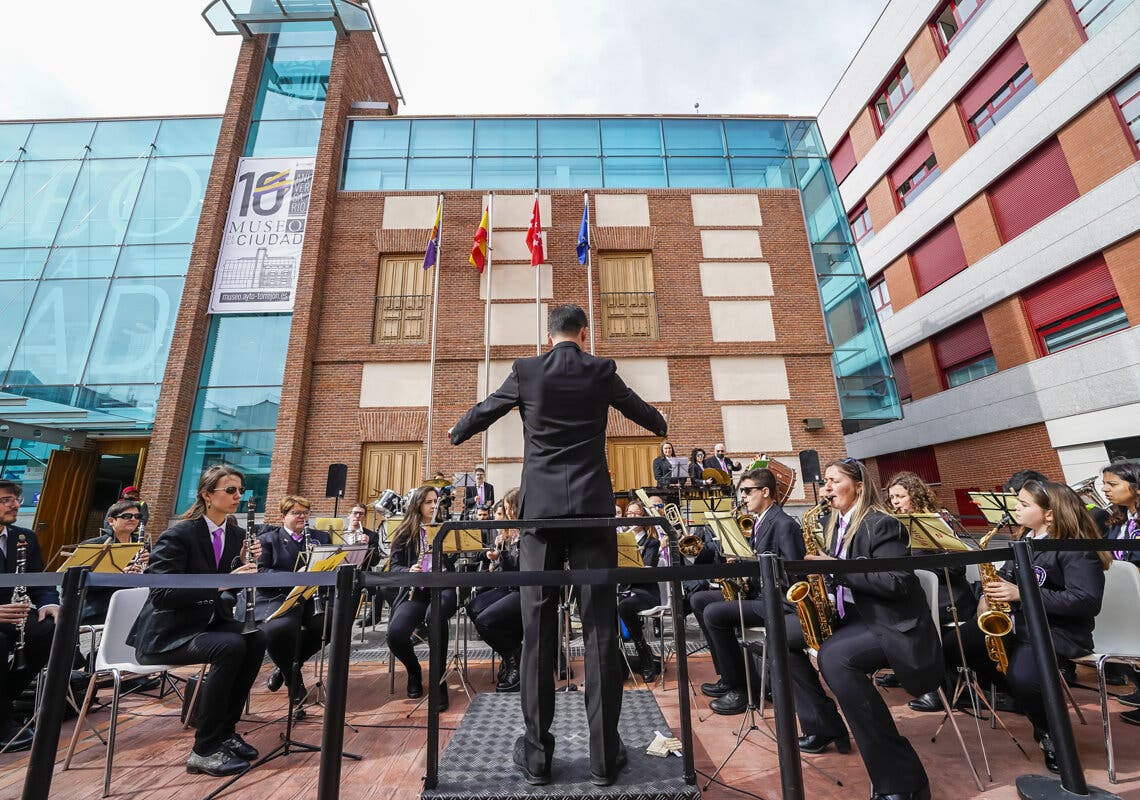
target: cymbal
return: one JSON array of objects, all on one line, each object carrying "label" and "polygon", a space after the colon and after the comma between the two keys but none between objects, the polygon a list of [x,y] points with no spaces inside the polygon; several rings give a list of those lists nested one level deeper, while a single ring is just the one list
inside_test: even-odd
[{"label": "cymbal", "polygon": [[702,480],[711,480],[718,485],[727,485],[731,483],[731,479],[729,475],[723,471],[715,468],[705,468],[701,474]]},{"label": "cymbal", "polygon": [[451,484],[445,479],[432,479],[430,480],[425,480],[422,485],[438,489],[445,488]]}]

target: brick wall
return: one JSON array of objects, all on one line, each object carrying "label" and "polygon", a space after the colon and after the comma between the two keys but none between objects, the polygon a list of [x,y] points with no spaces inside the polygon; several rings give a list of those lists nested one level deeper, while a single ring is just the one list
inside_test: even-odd
[{"label": "brick wall", "polygon": [[925,25],[905,53],[905,60],[916,91],[921,87],[937,68],[941,60],[941,54],[934,40],[935,35],[930,25]]},{"label": "brick wall", "polygon": [[1133,325],[1140,325],[1140,234],[1136,234],[1103,250],[1104,257],[1113,279],[1129,322]]},{"label": "brick wall", "polygon": [[933,346],[930,340],[925,340],[902,352],[903,361],[910,382],[913,401],[943,391],[942,375],[938,365]]},{"label": "brick wall", "polygon": [[872,117],[873,111],[869,105],[864,107],[849,130],[850,135],[857,162],[861,161],[870,151],[878,139],[877,129]]},{"label": "brick wall", "polygon": [[265,49],[266,37],[257,37],[243,42],[239,51],[230,90],[221,124],[211,171],[202,203],[202,209],[188,268],[175,327],[178,334],[172,338],[141,488],[150,505],[150,525],[159,531],[164,527],[173,509],[209,325],[208,302],[238,160],[244,150],[249,122],[256,96]]},{"label": "brick wall", "polygon": [[970,143],[957,103],[951,103],[934,121],[928,130],[929,137],[941,172],[945,173],[947,169],[969,149]]},{"label": "brick wall", "polygon": [[877,231],[881,230],[897,215],[898,211],[894,190],[890,185],[888,176],[884,176],[874,186],[867,195],[866,199],[873,229]]},{"label": "brick wall", "polygon": [[1136,159],[1131,138],[1121,122],[1113,100],[1107,96],[1099,99],[1058,132],[1057,136],[1080,193],[1084,194],[1133,164]]},{"label": "brick wall", "polygon": [[1028,362],[1038,357],[1034,334],[1029,327],[1019,296],[1015,295],[1003,300],[983,311],[983,316],[998,370],[1004,370]]},{"label": "brick wall", "polygon": [[904,255],[884,269],[884,276],[889,297],[890,297],[892,309],[897,311],[915,301],[918,296],[917,286],[908,255]]},{"label": "brick wall", "polygon": [[1046,0],[1017,33],[1017,39],[1026,57],[1035,81],[1039,85],[1061,64],[1084,43],[1084,32],[1074,14],[1069,0]]},{"label": "brick wall", "polygon": [[955,222],[968,266],[974,264],[990,253],[1001,247],[1002,241],[987,195],[983,192],[970,201],[954,214]]}]

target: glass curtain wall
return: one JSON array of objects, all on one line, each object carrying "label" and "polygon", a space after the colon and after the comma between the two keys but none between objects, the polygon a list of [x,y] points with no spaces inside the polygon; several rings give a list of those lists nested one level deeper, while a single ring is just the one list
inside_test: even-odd
[{"label": "glass curtain wall", "polygon": [[821,136],[814,120],[621,117],[617,118],[477,119],[365,119],[351,121],[340,187],[346,191],[442,190],[446,189],[701,188],[797,189],[800,193],[828,335],[834,347],[833,362],[845,433],[901,418],[901,409],[885,343]]},{"label": "glass curtain wall", "polygon": [[[202,372],[183,464],[175,512],[182,512],[192,504],[199,476],[206,466],[225,462],[243,471],[248,495],[265,502],[292,314],[260,314],[256,315],[217,315],[211,322]],[[315,155],[320,134],[336,32],[331,27],[300,24],[270,36],[244,155],[250,157]]]}]

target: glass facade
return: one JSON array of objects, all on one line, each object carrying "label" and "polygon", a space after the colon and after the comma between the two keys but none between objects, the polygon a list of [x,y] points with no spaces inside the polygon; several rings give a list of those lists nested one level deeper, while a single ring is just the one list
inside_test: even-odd
[{"label": "glass facade", "polygon": [[[199,477],[206,466],[219,463],[231,464],[244,472],[247,494],[264,500],[269,477],[292,314],[259,314],[255,315],[220,315],[212,318],[176,502],[176,512],[184,511],[193,501]],[[315,155],[323,116],[336,32],[328,25],[281,31],[270,36],[244,155],[248,157]]]},{"label": "glass facade", "polygon": [[603,117],[520,119],[469,118],[425,119],[359,119],[350,122],[341,182],[343,191],[477,189],[656,188],[749,188],[798,189],[814,260],[825,321],[834,349],[833,360],[845,432],[849,433],[901,418],[901,408],[884,339],[822,139],[815,120]]},{"label": "glass facade", "polygon": [[[114,120],[0,125],[0,311],[8,330],[0,349],[1,392],[27,398],[22,410],[42,412],[47,423],[53,413],[74,418],[74,426],[126,432],[150,429],[163,374],[221,119],[217,118]],[[32,443],[16,443],[26,450]]]}]

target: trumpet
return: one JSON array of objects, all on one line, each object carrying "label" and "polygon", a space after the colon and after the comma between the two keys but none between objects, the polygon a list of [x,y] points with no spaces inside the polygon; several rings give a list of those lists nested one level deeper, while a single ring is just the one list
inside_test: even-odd
[{"label": "trumpet", "polygon": [[[245,564],[250,564],[254,563],[253,546],[255,539],[254,529],[256,510],[256,497],[250,496],[247,506],[247,520],[245,542]],[[246,590],[245,618],[242,634],[251,634],[257,630],[257,625],[255,617],[255,597],[256,591],[255,587],[251,587]]]},{"label": "trumpet", "polygon": [[[17,671],[26,669],[26,633],[27,613],[15,625],[17,636],[13,653],[12,670]],[[17,538],[15,574],[25,574],[27,566],[27,542],[25,533],[20,533]],[[31,609],[31,605],[26,586],[18,585],[13,588],[10,603],[26,605]]]}]

